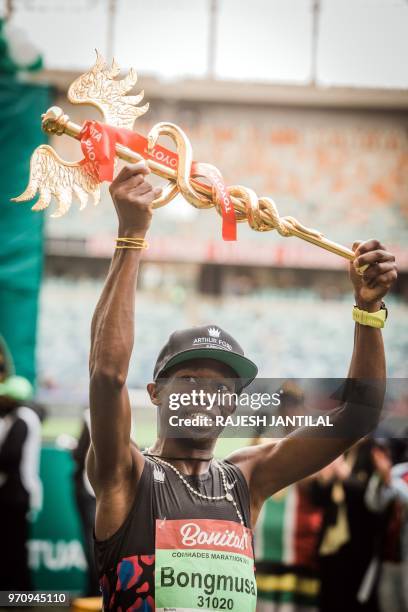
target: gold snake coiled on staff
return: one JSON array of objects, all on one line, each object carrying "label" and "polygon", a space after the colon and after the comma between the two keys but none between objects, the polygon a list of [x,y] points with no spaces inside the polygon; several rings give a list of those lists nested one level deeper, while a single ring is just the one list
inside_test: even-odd
[{"label": "gold snake coiled on staff", "polygon": [[[148,150],[152,151],[160,136],[169,136],[175,144],[178,157],[177,175],[176,179],[177,191],[171,184],[166,188],[166,192],[153,202],[153,207],[157,208],[166,204],[179,192],[193,206],[200,209],[215,207],[220,215],[222,215],[222,207],[216,196],[215,189],[211,198],[199,193],[193,184],[195,178],[205,175],[205,170],[211,168],[221,179],[221,175],[216,167],[209,164],[199,163],[193,164],[192,148],[188,137],[180,127],[169,122],[161,122],[153,126],[148,135]],[[239,185],[227,186],[235,212],[237,222],[243,222],[247,221],[251,228],[257,231],[268,231],[275,230],[284,237],[294,235],[293,229],[308,235],[318,239],[323,236],[320,232],[306,227],[290,216],[280,217],[274,201],[268,197],[258,197],[252,189]]]}]

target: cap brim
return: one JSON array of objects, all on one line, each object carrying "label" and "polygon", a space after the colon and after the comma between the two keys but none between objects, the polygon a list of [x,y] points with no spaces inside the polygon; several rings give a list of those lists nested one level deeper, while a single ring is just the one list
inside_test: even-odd
[{"label": "cap brim", "polygon": [[178,354],[171,358],[159,372],[155,378],[159,378],[161,374],[171,367],[187,361],[199,359],[211,359],[226,364],[234,370],[240,379],[245,379],[244,387],[250,384],[255,378],[258,372],[258,369],[254,362],[243,356],[234,352],[221,349],[209,349],[201,348],[199,349],[189,349]]}]

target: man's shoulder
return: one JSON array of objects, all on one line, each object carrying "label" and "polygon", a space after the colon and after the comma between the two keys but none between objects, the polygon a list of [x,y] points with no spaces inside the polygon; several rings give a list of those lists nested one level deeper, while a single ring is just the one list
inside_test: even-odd
[{"label": "man's shoulder", "polygon": [[239,466],[245,464],[253,465],[260,457],[264,455],[266,451],[270,451],[278,444],[279,440],[272,440],[265,442],[261,442],[246,446],[236,450],[229,454],[226,458],[228,462]]}]

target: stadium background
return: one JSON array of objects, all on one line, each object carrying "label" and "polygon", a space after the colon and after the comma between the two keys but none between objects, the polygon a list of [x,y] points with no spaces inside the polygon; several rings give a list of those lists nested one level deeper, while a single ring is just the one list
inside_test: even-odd
[{"label": "stadium background", "polygon": [[[240,183],[275,199],[281,215],[293,215],[304,224],[322,231],[327,237],[351,247],[352,240],[378,237],[396,253],[400,271],[398,286],[387,301],[391,315],[384,333],[389,377],[407,377],[408,251],[408,76],[402,59],[408,50],[408,4],[402,1],[308,2],[257,1],[243,2],[240,12],[233,1],[116,2],[32,0],[5,4],[4,12],[12,8],[11,22],[23,29],[44,56],[44,68],[19,85],[16,99],[23,100],[30,88],[41,97],[35,106],[28,100],[24,117],[39,133],[40,113],[53,103],[63,108],[76,123],[99,116],[91,108],[71,106],[66,100],[67,86],[94,62],[94,46],[109,58],[114,53],[123,70],[134,64],[151,110],[134,125],[144,135],[156,121],[169,120],[183,127],[192,142],[195,159],[216,164],[228,184]],[[294,238],[284,239],[276,233],[257,233],[240,224],[237,244],[222,242],[219,217],[212,211],[197,211],[179,198],[155,213],[139,281],[135,350],[129,374],[138,445],[150,444],[154,431],[144,390],[161,344],[175,328],[209,322],[229,329],[259,366],[261,377],[341,377],[346,374],[352,347],[351,295],[344,260]],[[58,496],[50,483],[44,505],[54,509],[69,502],[69,460],[61,449],[70,446],[70,436],[77,436],[87,399],[87,366],[90,322],[112,254],[116,226],[108,191],[104,186],[101,205],[79,213],[77,205],[60,221],[44,217],[44,270],[40,290],[35,360],[29,365],[21,352],[14,356],[21,373],[36,379],[38,400],[47,406],[48,416],[43,425],[44,445],[43,470],[49,470],[48,483],[59,477],[67,485]],[[34,528],[31,561],[40,574],[39,587],[57,575],[56,588],[82,586],[77,521],[72,512],[70,528],[50,517],[46,507]],[[34,146],[21,133],[2,168],[4,183],[9,182],[2,198],[3,236],[12,236],[16,217],[9,217],[9,197],[22,191],[28,176],[29,155]],[[12,306],[0,321],[0,331],[12,344],[21,325],[31,324],[30,339],[34,340],[36,288],[32,288],[31,312],[22,313],[15,307],[28,287],[13,287],[11,298],[7,279],[1,288]],[[80,158],[79,144],[66,137],[54,137],[51,143],[64,160]],[[25,231],[34,223],[41,235],[41,217],[20,204]],[[12,146],[9,119],[2,116],[2,152]],[[18,184],[10,185],[9,168],[18,165]],[[238,442],[229,440],[219,452]]]}]

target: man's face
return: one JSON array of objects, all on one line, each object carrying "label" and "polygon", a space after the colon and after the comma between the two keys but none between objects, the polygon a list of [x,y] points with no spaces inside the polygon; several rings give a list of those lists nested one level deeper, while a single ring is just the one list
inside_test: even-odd
[{"label": "man's face", "polygon": [[237,375],[229,366],[212,359],[197,359],[170,368],[154,387],[158,400],[154,402],[159,406],[160,436],[165,437],[199,439],[216,439],[221,434],[223,427],[215,421],[217,416],[229,416],[235,411],[236,403]]}]

